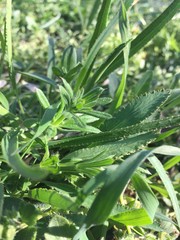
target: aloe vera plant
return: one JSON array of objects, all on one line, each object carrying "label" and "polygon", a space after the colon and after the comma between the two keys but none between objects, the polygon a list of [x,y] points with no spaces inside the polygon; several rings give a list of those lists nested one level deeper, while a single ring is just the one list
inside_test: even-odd
[{"label": "aloe vera plant", "polygon": [[[38,82],[35,93],[31,93],[33,108],[28,110],[30,102],[24,103],[23,89],[20,83],[16,83],[14,77],[15,71],[12,60],[11,17],[12,2],[7,0],[7,9],[5,29],[5,34],[0,34],[1,46],[6,43],[6,53],[11,85],[16,91],[9,88],[0,93],[1,141],[1,158],[0,209],[2,230],[0,234],[2,239],[63,239],[107,239],[108,232],[116,229],[117,237],[124,237],[127,228],[129,236],[133,233],[140,235],[145,235],[144,228],[160,232],[166,231],[161,225],[164,221],[171,223],[176,229],[180,228],[180,211],[174,186],[165,171],[180,161],[180,148],[169,145],[161,146],[161,141],[179,131],[180,123],[180,115],[168,115],[167,110],[177,107],[179,103],[178,93],[180,89],[168,89],[148,91],[148,87],[152,78],[152,72],[148,72],[147,83],[141,81],[135,88],[134,98],[130,99],[125,96],[129,59],[150,41],[178,11],[180,3],[176,0],[134,39],[131,40],[129,16],[133,1],[115,1],[119,9],[111,19],[111,8],[115,3],[109,0],[95,1],[92,10],[99,9],[95,28],[86,51],[87,55],[82,57],[82,49],[74,46],[67,46],[62,55],[61,63],[54,61],[55,53],[53,40],[49,38],[49,61],[53,56],[53,61],[48,65],[47,76],[42,74],[23,71],[19,72],[24,78]],[[113,28],[119,22],[121,42],[116,48],[112,50],[102,63],[97,63],[99,53],[103,44]],[[113,99],[108,93],[104,81],[113,71],[122,66],[121,80],[115,91]],[[176,218],[172,220],[158,210],[160,203],[157,195],[162,193],[171,199]],[[158,160],[159,155],[172,156],[164,165]],[[155,184],[158,175],[165,187],[160,188]],[[92,23],[92,19],[96,12],[91,11],[88,21],[88,27]],[[151,167],[156,169],[157,173],[150,172]],[[11,217],[13,222],[7,222]]]}]

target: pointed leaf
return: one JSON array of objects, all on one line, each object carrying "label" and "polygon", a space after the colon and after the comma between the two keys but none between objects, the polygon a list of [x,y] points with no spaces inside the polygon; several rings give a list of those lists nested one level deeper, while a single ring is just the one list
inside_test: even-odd
[{"label": "pointed leaf", "polygon": [[158,91],[160,92],[156,92],[145,94],[147,95],[142,95],[138,98],[135,99],[131,102],[125,107],[120,109],[117,113],[114,114],[112,119],[105,121],[104,126],[102,126],[102,130],[106,130],[107,131],[119,128],[130,126],[138,123],[141,122],[151,115],[160,108],[161,105],[165,102],[169,95],[169,93],[165,91]]}]

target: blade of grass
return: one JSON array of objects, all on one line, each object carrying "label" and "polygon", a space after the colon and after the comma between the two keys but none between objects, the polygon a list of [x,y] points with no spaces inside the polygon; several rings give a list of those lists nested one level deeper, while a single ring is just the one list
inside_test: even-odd
[{"label": "blade of grass", "polygon": [[44,83],[49,84],[53,86],[54,87],[56,86],[56,82],[53,80],[43,75],[42,75],[35,73],[20,72],[23,76],[27,76],[28,78],[43,82],[46,82]]},{"label": "blade of grass", "polygon": [[[180,162],[180,156],[176,156],[172,158],[167,161],[163,166],[165,170],[168,170]],[[151,179],[155,177],[158,176],[158,173],[156,173],[152,175],[148,178]]]},{"label": "blade of grass", "polygon": [[[135,54],[142,48],[166,25],[173,17],[179,10],[180,6],[180,1],[178,0],[174,0],[160,16],[159,16],[148,26],[131,42],[131,47],[129,57],[131,57]],[[113,62],[104,73],[101,79],[104,79],[111,73],[116,69],[122,65],[124,61],[122,52],[120,53],[116,60],[116,62]]]},{"label": "blade of grass", "polygon": [[94,83],[99,81],[101,78],[101,77],[108,67],[115,61],[116,61],[116,59],[120,52],[122,52],[122,51],[126,45],[126,43],[122,43],[124,44],[121,44],[112,51],[112,52],[102,64],[95,72],[91,78],[92,79],[87,80],[86,84],[86,88],[85,88],[87,91],[93,87]]},{"label": "blade of grass", "polygon": [[90,41],[89,48],[89,52],[96,41],[99,36],[105,28],[107,24],[108,17],[111,4],[111,0],[104,0],[102,4],[101,8],[98,15],[97,22],[94,32]]},{"label": "blade of grass", "polygon": [[100,6],[101,2],[96,0],[94,0],[94,3],[91,11],[88,19],[87,27],[89,27],[90,24],[91,26],[91,24],[95,18],[96,15]]},{"label": "blade of grass", "polygon": [[2,183],[0,183],[0,219],[2,215],[2,214],[4,199],[4,187]]},{"label": "blade of grass", "polygon": [[9,75],[12,87],[12,88],[16,93],[16,84],[14,72],[12,58],[12,33],[11,28],[12,8],[12,0],[7,0],[6,3],[6,22],[5,26],[6,30],[6,38],[5,36],[6,41],[6,45],[7,55],[9,71]]},{"label": "blade of grass", "polygon": [[[153,166],[156,170],[163,183],[165,187],[168,192],[170,198],[172,202],[173,207],[175,212],[177,221],[180,228],[180,210],[178,201],[171,181],[165,171],[163,166],[159,160],[156,156],[149,156],[148,159]],[[179,154],[180,156],[180,153]]]},{"label": "blade of grass", "polygon": [[[121,106],[123,100],[124,90],[125,92],[126,81],[128,70],[129,53],[130,49],[130,43],[128,43],[125,47],[123,51],[124,55],[124,67],[122,76],[121,81],[118,87],[114,98],[110,108],[110,113],[112,113],[118,108]],[[124,4],[122,0],[121,1],[121,5],[119,15],[119,27],[121,35],[122,41],[122,42],[126,42],[129,41],[130,35],[129,22],[126,9]]]},{"label": "blade of grass", "polygon": [[81,70],[76,83],[75,88],[75,92],[77,92],[80,87],[86,83],[85,81],[86,75],[91,67],[92,64],[95,59],[98,52],[101,46],[104,41],[108,36],[112,30],[114,26],[117,22],[118,18],[118,15],[115,15],[115,16],[110,22],[108,25],[100,35],[97,39],[95,43],[91,49],[84,64],[84,65]]},{"label": "blade of grass", "polygon": [[136,173],[133,176],[132,180],[133,186],[134,186],[137,193],[140,199],[143,206],[146,210],[152,222],[150,223],[153,223],[153,221],[157,208],[159,204],[159,203],[156,197],[147,183],[145,178],[143,178],[140,174]]},{"label": "blade of grass", "polygon": [[[109,175],[105,178],[105,182],[103,186],[97,195],[89,210],[82,226],[77,234],[75,235],[74,240],[78,240],[80,235],[90,227],[90,226],[102,224],[108,217],[117,201],[124,188],[130,179],[136,169],[146,158],[151,152],[152,151],[142,151],[133,155],[126,159],[122,164],[114,166],[109,167],[105,172]],[[90,182],[96,182],[95,179],[91,179]],[[102,175],[102,173],[99,174]]]}]

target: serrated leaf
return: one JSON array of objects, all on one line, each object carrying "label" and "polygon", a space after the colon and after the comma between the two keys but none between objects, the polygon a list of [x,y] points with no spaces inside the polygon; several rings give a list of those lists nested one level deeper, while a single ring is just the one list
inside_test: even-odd
[{"label": "serrated leaf", "polygon": [[145,94],[147,95],[142,95],[138,98],[135,99],[131,102],[125,107],[120,109],[117,113],[114,114],[112,119],[108,120],[107,119],[101,129],[107,131],[119,128],[130,126],[138,123],[141,122],[150,116],[156,111],[160,108],[160,107],[167,99],[169,95],[169,93],[165,91],[158,91],[160,92],[156,92]]},{"label": "serrated leaf", "polygon": [[65,139],[54,141],[50,141],[49,143],[49,147],[56,148],[77,148],[81,147],[81,148],[93,145],[101,145],[106,143],[113,142],[120,140],[124,138],[131,137],[134,135],[140,135],[141,133],[150,132],[156,132],[163,128],[167,128],[171,127],[178,126],[180,125],[180,116],[176,116],[178,117],[167,118],[159,120],[155,120],[150,122],[144,122],[127,127],[116,129],[113,131],[102,132],[95,135],[94,134],[90,134],[85,136],[80,136],[64,138]]},{"label": "serrated leaf", "polygon": [[75,151],[67,155],[63,158],[64,160],[71,159],[80,159],[84,160],[91,159],[97,157],[101,152],[102,156],[101,155],[102,159],[107,158],[111,156],[120,157],[129,153],[131,153],[146,145],[147,143],[151,141],[155,138],[155,134],[148,133],[146,134],[142,134],[134,137],[130,137],[126,139],[118,141],[100,145],[100,146],[91,147]]}]

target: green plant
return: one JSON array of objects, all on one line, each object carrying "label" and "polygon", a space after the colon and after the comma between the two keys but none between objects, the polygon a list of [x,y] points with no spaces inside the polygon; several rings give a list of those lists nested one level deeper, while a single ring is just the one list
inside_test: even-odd
[{"label": "green plant", "polygon": [[[149,86],[152,80],[152,74],[148,74],[147,81],[138,83],[134,90],[134,98],[123,105],[129,59],[157,34],[160,29],[174,16],[180,6],[179,1],[175,0],[165,11],[134,39],[130,39],[130,29],[128,19],[128,13],[133,1],[119,1],[120,9],[108,23],[111,1],[94,2],[94,8],[100,8],[95,29],[86,52],[88,56],[83,60],[81,49],[70,45],[64,50],[61,63],[54,64],[54,46],[50,38],[49,59],[48,76],[30,72],[20,72],[23,77],[36,81],[36,93],[30,93],[24,90],[22,85],[14,81],[14,70],[12,60],[12,47],[10,31],[11,1],[7,0],[7,9],[5,35],[1,34],[1,43],[4,55],[4,40],[6,44],[11,85],[16,89],[15,93],[8,87],[0,94],[1,126],[1,183],[0,187],[1,239],[53,239],[57,237],[75,239],[100,239],[116,231],[115,236],[121,238],[126,237],[126,230],[130,236],[134,234],[144,235],[146,228],[160,233],[168,230],[160,225],[166,221],[179,229],[180,225],[180,212],[176,195],[173,185],[165,171],[179,162],[180,151],[178,147],[169,146],[159,146],[158,143],[179,130],[180,116],[168,116],[168,110],[173,108],[179,104],[179,89],[163,90],[149,92]],[[122,43],[113,50],[98,67],[96,63],[101,46],[119,20]],[[108,95],[107,90],[102,84],[107,76],[124,63],[121,81],[112,98]],[[159,202],[158,195],[162,193],[171,199],[177,222],[169,218],[158,210]],[[151,174],[149,164],[145,162],[146,158],[155,169],[165,187],[159,187],[156,183],[156,174]],[[157,156],[166,155],[173,157],[163,165]],[[89,23],[93,20],[91,12]]]}]

